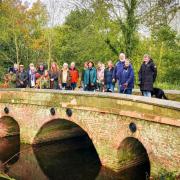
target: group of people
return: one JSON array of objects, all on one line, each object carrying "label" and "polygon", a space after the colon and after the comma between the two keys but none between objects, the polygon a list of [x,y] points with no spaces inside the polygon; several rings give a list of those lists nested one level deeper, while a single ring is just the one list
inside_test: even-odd
[{"label": "group of people", "polygon": [[[134,87],[134,82],[135,76],[133,67],[129,59],[127,59],[124,53],[120,53],[118,62],[114,66],[111,60],[107,62],[107,67],[99,61],[96,68],[92,60],[84,63],[84,67],[81,73],[81,78],[80,78],[78,69],[76,67],[74,62],[71,63],[70,66],[66,63],[64,63],[61,69],[58,67],[57,63],[53,62],[49,70],[45,68],[44,64],[39,64],[36,68],[33,63],[30,64],[27,71],[21,63],[20,65],[14,64],[14,67],[10,68],[8,75],[5,75],[5,81],[8,81],[10,87],[23,88],[30,87],[28,88],[51,89],[60,89],[73,90],[80,87],[85,91],[89,91],[114,92],[115,84],[118,83],[118,89],[119,93],[131,94]],[[153,61],[149,55],[145,54],[143,58],[143,62],[140,68],[139,73],[139,84],[141,92],[145,96],[151,96],[151,92],[153,89],[153,84],[155,81],[157,74],[157,69]],[[77,85],[80,80],[80,86]]]},{"label": "group of people", "polygon": [[69,89],[67,88],[74,90],[76,87],[77,82],[79,77],[79,73],[77,69],[75,68],[75,64],[76,63],[72,62],[69,68],[67,63],[64,63],[62,69],[59,69],[57,63],[53,62],[49,70],[46,69],[44,64],[39,64],[36,68],[33,63],[30,64],[27,71],[25,70],[24,65],[20,64],[21,65],[15,64],[14,63],[14,67],[9,69],[9,73],[5,76],[5,80],[9,80],[10,87],[15,88],[25,88],[29,87],[29,88],[50,89]]},{"label": "group of people", "polygon": [[[133,67],[129,59],[127,59],[124,53],[120,53],[118,62],[114,66],[111,60],[107,62],[107,68],[103,63],[99,62],[96,69],[93,62],[92,61],[86,62],[85,62],[84,66],[84,70],[82,74],[82,79],[84,90],[91,91],[98,89],[98,91],[114,92],[114,88],[116,83],[118,84],[118,91],[119,93],[128,94],[132,94],[132,91],[134,87],[135,76]],[[143,58],[143,61],[138,74],[139,78],[139,85],[143,96],[146,96],[151,97],[151,93],[153,90],[153,85],[156,79],[157,73],[157,69],[153,61],[149,55],[145,54]]]}]

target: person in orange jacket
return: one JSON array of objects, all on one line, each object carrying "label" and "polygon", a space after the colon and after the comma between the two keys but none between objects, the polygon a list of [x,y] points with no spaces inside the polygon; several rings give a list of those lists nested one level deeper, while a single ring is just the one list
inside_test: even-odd
[{"label": "person in orange jacket", "polygon": [[69,69],[70,70],[71,80],[71,87],[73,91],[75,88],[76,88],[79,76],[79,73],[75,66],[75,64],[76,63],[72,62]]}]

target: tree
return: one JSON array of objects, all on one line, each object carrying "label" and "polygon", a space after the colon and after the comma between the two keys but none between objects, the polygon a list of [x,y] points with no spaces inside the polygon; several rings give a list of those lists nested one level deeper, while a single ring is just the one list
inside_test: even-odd
[{"label": "tree", "polygon": [[31,59],[35,58],[39,58],[40,51],[46,51],[43,46],[45,41],[44,35],[44,31],[47,20],[47,12],[44,5],[38,0],[31,8],[23,4],[18,0],[3,0],[1,7],[1,20],[0,18],[1,26],[0,25],[1,33],[0,37],[1,41],[1,49],[0,53],[3,60],[6,60],[12,63],[22,63],[27,64]]}]

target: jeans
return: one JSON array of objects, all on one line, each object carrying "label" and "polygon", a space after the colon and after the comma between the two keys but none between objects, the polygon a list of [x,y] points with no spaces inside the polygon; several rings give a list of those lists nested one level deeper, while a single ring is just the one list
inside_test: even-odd
[{"label": "jeans", "polygon": [[67,85],[67,83],[62,83],[62,89],[65,89]]},{"label": "jeans", "polygon": [[114,84],[112,83],[107,83],[106,86],[107,91],[109,88],[113,93],[114,91]]},{"label": "jeans", "polygon": [[132,94],[132,89],[122,89],[121,88],[120,93],[127,94]]},{"label": "jeans", "polygon": [[151,97],[151,92],[149,91],[143,91],[143,96],[150,97]]},{"label": "jeans", "polygon": [[76,84],[78,83],[71,83],[71,87],[73,91],[76,87],[78,85]]}]

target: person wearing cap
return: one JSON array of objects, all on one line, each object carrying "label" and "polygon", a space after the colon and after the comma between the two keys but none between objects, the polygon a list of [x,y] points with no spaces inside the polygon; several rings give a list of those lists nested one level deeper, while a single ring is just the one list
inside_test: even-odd
[{"label": "person wearing cap", "polygon": [[28,83],[28,77],[27,73],[24,69],[24,65],[20,65],[19,68],[18,72],[16,74],[16,87],[19,88],[26,88]]},{"label": "person wearing cap", "polygon": [[95,70],[94,63],[91,61],[88,62],[88,67],[85,71],[84,78],[85,91],[94,91],[96,89],[97,75],[96,68]]}]

